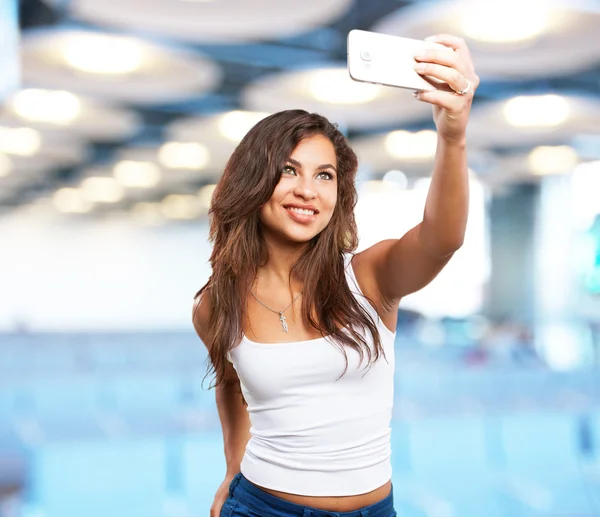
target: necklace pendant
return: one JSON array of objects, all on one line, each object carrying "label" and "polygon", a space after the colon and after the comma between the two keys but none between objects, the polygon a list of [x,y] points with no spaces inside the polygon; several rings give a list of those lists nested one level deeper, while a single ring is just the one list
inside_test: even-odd
[{"label": "necklace pendant", "polygon": [[287,333],[288,331],[288,326],[284,315],[282,314],[284,313],[279,313],[281,323],[283,331]]}]

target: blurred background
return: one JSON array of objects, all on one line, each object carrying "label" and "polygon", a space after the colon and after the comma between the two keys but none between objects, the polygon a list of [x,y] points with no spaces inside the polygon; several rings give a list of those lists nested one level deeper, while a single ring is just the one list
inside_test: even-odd
[{"label": "blurred background", "polygon": [[356,28],[418,38],[446,31],[467,38],[481,80],[469,127],[472,204],[466,242],[445,270],[428,288],[402,301],[396,342],[397,366],[393,440],[394,489],[399,517],[524,516],[599,516],[600,507],[600,1],[432,1],[382,0],[31,0],[0,2],[0,517],[205,517],[225,470],[214,392],[204,383],[206,352],[191,326],[191,298],[208,277],[207,212],[213,188],[231,151],[249,128],[268,113],[299,107],[331,117],[349,138],[360,159],[357,214],[361,249],[384,238],[398,237],[421,219],[436,142],[430,107],[413,99],[411,92],[351,82],[345,69],[347,32]]}]

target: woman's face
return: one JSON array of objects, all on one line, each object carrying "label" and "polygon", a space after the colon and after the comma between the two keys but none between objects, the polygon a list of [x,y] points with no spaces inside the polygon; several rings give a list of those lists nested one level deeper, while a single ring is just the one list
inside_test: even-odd
[{"label": "woman's face", "polygon": [[331,219],[336,205],[338,184],[337,173],[337,160],[334,146],[328,138],[322,135],[314,135],[301,140],[290,156],[281,173],[281,177],[270,199],[261,207],[260,216],[264,235],[267,240],[273,239],[299,243],[308,242],[325,228]]}]

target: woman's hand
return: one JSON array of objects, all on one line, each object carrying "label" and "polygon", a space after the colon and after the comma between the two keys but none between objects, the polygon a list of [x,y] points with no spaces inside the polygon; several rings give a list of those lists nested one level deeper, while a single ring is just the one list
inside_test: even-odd
[{"label": "woman's hand", "polygon": [[[445,82],[444,89],[436,91],[421,91],[416,94],[416,98],[433,105],[433,116],[439,137],[449,142],[459,142],[464,141],[468,119],[474,93],[480,82],[479,78],[476,74],[467,44],[463,39],[452,35],[441,34],[427,39],[449,47],[448,49],[428,50],[422,55],[415,56],[416,63],[415,68],[419,74],[435,78]],[[465,90],[469,90],[463,95],[457,93]]]},{"label": "woman's hand", "polygon": [[219,517],[221,513],[222,508],[225,502],[229,497],[229,486],[233,478],[226,478],[220,485],[217,490],[210,509],[210,517]]}]

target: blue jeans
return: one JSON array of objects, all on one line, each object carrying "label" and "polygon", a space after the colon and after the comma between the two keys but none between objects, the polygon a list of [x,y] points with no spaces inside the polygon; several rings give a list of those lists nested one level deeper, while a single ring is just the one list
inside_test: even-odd
[{"label": "blue jeans", "polygon": [[229,488],[229,497],[225,502],[221,511],[220,517],[396,517],[393,505],[393,491],[384,499],[372,505],[351,512],[331,512],[292,503],[267,493],[248,481],[242,474],[238,473],[231,482]]}]

